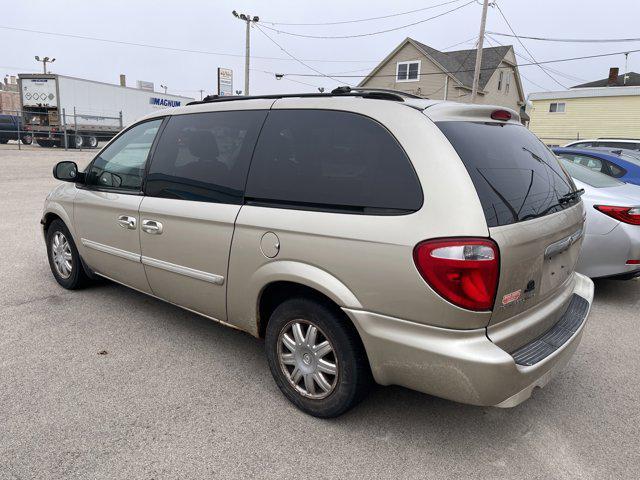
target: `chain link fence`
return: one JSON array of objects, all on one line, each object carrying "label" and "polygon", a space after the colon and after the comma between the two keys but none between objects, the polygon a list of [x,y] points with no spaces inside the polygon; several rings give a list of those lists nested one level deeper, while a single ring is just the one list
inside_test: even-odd
[{"label": "chain link fence", "polygon": [[3,110],[0,114],[0,148],[7,149],[61,148],[82,150],[99,148],[101,142],[108,141],[123,128],[122,112],[115,116],[96,115],[78,111],[74,108],[72,112],[68,112],[63,108],[60,114],[54,111],[32,109],[28,110]]}]

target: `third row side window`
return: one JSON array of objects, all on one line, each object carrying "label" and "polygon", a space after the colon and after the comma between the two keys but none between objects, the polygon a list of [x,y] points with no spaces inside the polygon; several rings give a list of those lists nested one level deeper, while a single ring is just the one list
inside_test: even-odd
[{"label": "third row side window", "polygon": [[331,210],[344,210],[356,213],[403,213],[420,209],[423,199],[421,187],[411,164],[404,151],[386,128],[370,118],[353,113],[327,110],[271,110],[258,140],[247,183],[246,196],[252,200]]}]

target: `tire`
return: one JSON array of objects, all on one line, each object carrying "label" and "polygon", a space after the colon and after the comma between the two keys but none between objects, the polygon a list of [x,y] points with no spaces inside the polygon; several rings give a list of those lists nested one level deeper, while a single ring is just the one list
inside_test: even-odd
[{"label": "tire", "polygon": [[33,143],[33,139],[32,135],[23,135],[21,138],[21,140],[22,144],[26,145],[30,145]]},{"label": "tire", "polygon": [[37,142],[38,145],[44,148],[51,148],[54,146],[54,142],[52,140],[48,140],[41,139],[37,140]]},{"label": "tire", "polygon": [[80,135],[73,135],[71,141],[71,148],[80,149],[83,147],[84,143],[84,138]]},{"label": "tire", "polygon": [[46,236],[47,253],[50,267],[54,277],[59,284],[64,288],[70,290],[80,289],[90,283],[90,279],[85,272],[78,252],[69,230],[61,220],[54,220],[47,229]]},{"label": "tire", "polygon": [[87,136],[83,137],[83,141],[86,146],[91,149],[93,149],[97,148],[98,144],[98,140],[96,136],[90,135],[91,136]]},{"label": "tire", "polygon": [[[278,306],[270,317],[266,330],[265,343],[267,358],[275,382],[286,397],[303,412],[319,418],[332,418],[340,415],[352,408],[364,398],[373,382],[366,353],[356,330],[336,307],[303,297],[287,300]],[[315,342],[309,334],[312,327],[316,328]],[[297,324],[301,328],[295,335]],[[328,350],[325,341],[330,345]]]}]

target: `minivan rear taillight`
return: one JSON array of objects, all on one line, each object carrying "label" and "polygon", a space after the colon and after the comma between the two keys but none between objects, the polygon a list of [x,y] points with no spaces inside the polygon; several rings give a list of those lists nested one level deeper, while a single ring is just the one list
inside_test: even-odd
[{"label": "minivan rear taillight", "polygon": [[499,275],[499,252],[498,247],[492,240],[477,238],[457,238],[432,240],[421,242],[414,248],[414,261],[419,272],[424,279],[437,293],[450,302],[462,308],[477,311],[491,310],[494,304]]},{"label": "minivan rear taillight", "polygon": [[631,207],[609,206],[601,205],[594,205],[596,209],[603,213],[624,223],[635,225],[640,225],[640,208],[638,207],[633,208]]}]

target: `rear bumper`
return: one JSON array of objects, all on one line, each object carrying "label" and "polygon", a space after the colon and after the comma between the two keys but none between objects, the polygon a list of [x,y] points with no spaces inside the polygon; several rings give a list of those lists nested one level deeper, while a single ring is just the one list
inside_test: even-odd
[{"label": "rear bumper", "polygon": [[486,329],[456,330],[433,327],[367,312],[345,309],[359,331],[367,352],[375,380],[382,385],[396,384],[429,394],[464,403],[485,406],[513,407],[529,398],[534,388],[546,385],[553,375],[566,365],[579,344],[593,298],[593,283],[586,277],[576,274],[573,293],[586,301],[588,305],[577,328],[561,346],[533,365],[518,365],[513,356],[488,339]]},{"label": "rear bumper", "polygon": [[638,265],[627,265],[626,262],[631,259],[640,259],[640,230],[638,226],[619,223],[612,231],[605,235],[586,235],[582,246],[581,253],[576,266],[577,271],[591,278],[613,277],[633,273],[639,269]]}]

